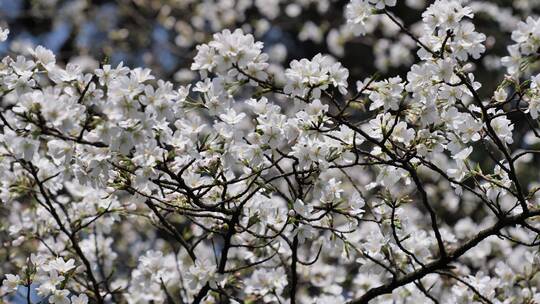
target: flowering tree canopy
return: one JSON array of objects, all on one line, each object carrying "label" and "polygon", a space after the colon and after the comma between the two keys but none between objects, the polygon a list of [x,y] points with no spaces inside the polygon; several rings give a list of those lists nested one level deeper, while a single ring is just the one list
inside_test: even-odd
[{"label": "flowering tree canopy", "polygon": [[[49,49],[40,45],[24,49],[7,28],[0,29],[0,39],[9,53],[0,63],[0,248],[1,301],[9,303],[87,304],[100,303],[540,303],[540,178],[539,165],[540,143],[540,18],[523,18],[504,7],[478,1],[434,0],[426,8],[423,1],[351,0],[342,7],[338,23],[326,29],[328,51],[288,61],[285,46],[269,47],[259,39],[261,28],[248,26],[229,27],[250,9],[258,8],[268,28],[284,9],[287,15],[297,17],[318,1],[240,1],[229,8],[233,16],[228,23],[218,18],[210,25],[214,35],[204,35],[205,9],[193,18],[194,40],[179,45],[186,49],[193,46],[193,55],[187,66],[193,78],[184,85],[161,78],[149,69],[104,62],[93,68],[72,62],[64,63]],[[344,63],[347,42],[362,41],[374,49],[377,72],[364,78],[356,69],[362,62]],[[493,55],[495,42],[474,23],[479,13],[510,35],[503,46],[504,56]],[[422,11],[419,21],[405,22],[395,8],[402,4]],[[322,30],[308,20],[299,34],[314,40]],[[479,71],[503,71],[504,77],[478,80]],[[320,1],[319,12],[331,11],[335,1]],[[232,1],[200,1],[213,9]],[[187,11],[197,1],[179,1]],[[516,1],[523,7],[536,5],[532,1]],[[391,74],[392,69],[404,68],[406,72]]]}]

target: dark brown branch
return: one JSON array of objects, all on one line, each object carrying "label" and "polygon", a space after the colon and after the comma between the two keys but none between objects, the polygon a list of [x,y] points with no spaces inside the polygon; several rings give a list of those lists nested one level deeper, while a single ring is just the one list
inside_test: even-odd
[{"label": "dark brown branch", "polygon": [[503,228],[523,223],[527,219],[540,215],[540,209],[535,209],[526,213],[522,213],[518,215],[504,218],[500,220],[493,226],[480,232],[474,237],[444,257],[439,258],[435,261],[430,263],[425,266],[394,281],[368,290],[364,295],[357,299],[350,301],[350,304],[360,304],[367,303],[375,298],[384,294],[388,294],[398,288],[420,279],[429,274],[445,269],[451,263],[457,261],[459,257],[460,257],[471,249],[475,247],[481,242],[487,238],[494,235],[498,235]]}]

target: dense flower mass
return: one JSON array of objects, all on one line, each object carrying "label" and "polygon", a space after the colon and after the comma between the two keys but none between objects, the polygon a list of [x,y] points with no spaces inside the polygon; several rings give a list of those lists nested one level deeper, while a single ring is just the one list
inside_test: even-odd
[{"label": "dense flower mass", "polygon": [[[191,83],[183,85],[160,78],[150,69],[104,61],[92,69],[73,62],[65,63],[52,50],[40,45],[17,51],[7,28],[0,28],[0,39],[12,52],[0,61],[0,81],[0,302],[29,304],[154,303],[540,303],[540,225],[540,178],[538,170],[540,137],[540,18],[530,15],[524,22],[507,20],[504,27],[512,41],[504,58],[489,55],[495,39],[481,32],[474,19],[483,14],[502,24],[507,11],[480,1],[436,0],[427,5],[414,26],[408,26],[395,12],[400,5],[423,9],[425,1],[353,0],[342,7],[339,27],[328,30],[329,52],[344,54],[347,41],[357,39],[373,40],[379,31],[388,36],[373,42],[374,61],[380,72],[359,78],[357,68],[322,51],[287,61],[287,49],[257,41],[259,28],[222,29],[219,23],[227,12],[246,13],[251,1],[218,11],[207,0],[205,8],[220,16],[208,24],[217,32],[197,46],[190,62]],[[267,19],[279,18],[281,5],[289,16],[302,14],[301,3],[310,3],[322,11],[329,10],[330,1],[253,1]],[[305,22],[300,36],[317,40],[317,24]],[[482,77],[483,68],[504,71],[501,79]],[[192,19],[194,28],[210,20]],[[399,66],[407,67],[404,73],[393,72]]]}]

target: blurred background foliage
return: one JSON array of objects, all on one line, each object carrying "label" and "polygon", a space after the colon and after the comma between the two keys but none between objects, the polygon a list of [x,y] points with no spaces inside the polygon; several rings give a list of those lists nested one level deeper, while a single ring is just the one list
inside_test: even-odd
[{"label": "blurred background foliage", "polygon": [[[382,70],[385,74],[406,76],[406,68],[414,57],[414,44],[401,35],[397,29],[383,19],[372,33],[364,37],[354,37],[346,32],[343,11],[348,1],[338,0],[116,0],[0,0],[0,24],[10,28],[10,48],[5,43],[0,46],[0,53],[23,51],[28,47],[41,44],[55,52],[60,62],[76,62],[84,68],[92,69],[104,61],[115,65],[121,62],[132,67],[141,66],[152,68],[157,77],[189,83],[195,76],[189,69],[196,45],[208,41],[213,33],[226,28],[232,29],[240,27],[265,43],[265,51],[271,52],[277,61],[287,62],[293,59],[313,56],[318,53],[329,53],[338,58],[351,72],[351,80],[356,81]],[[495,0],[476,3],[474,9],[476,13],[475,25],[488,36],[489,55],[481,59],[487,62],[476,74],[482,80],[487,78],[502,77],[502,73],[495,75],[491,72],[498,69],[494,56],[504,56],[510,36],[509,31],[517,21],[539,13],[540,0]],[[401,0],[391,11],[412,29],[420,19],[422,11],[433,1],[425,0]],[[402,41],[405,47],[400,48],[393,46],[396,41]]]}]

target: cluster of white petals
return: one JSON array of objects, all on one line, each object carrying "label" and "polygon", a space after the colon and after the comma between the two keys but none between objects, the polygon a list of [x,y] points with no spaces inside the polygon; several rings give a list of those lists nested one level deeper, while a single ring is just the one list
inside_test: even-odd
[{"label": "cluster of white petals", "polygon": [[349,73],[347,69],[342,67],[341,63],[334,61],[331,57],[318,54],[310,60],[306,59],[294,60],[290,63],[290,68],[285,71],[285,76],[287,80],[287,84],[284,88],[285,93],[309,98],[312,97],[316,99],[320,98],[322,91],[326,90],[330,86],[338,89],[342,94],[346,94],[348,85],[347,80]]}]

